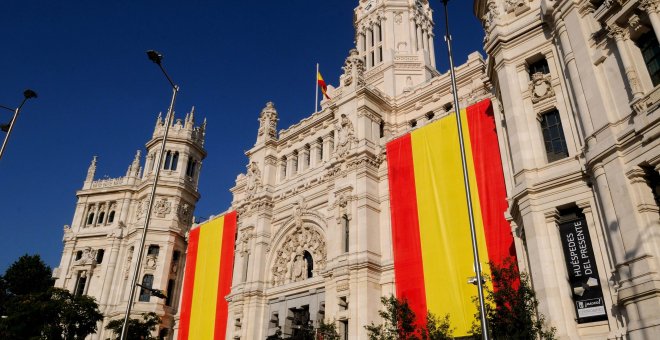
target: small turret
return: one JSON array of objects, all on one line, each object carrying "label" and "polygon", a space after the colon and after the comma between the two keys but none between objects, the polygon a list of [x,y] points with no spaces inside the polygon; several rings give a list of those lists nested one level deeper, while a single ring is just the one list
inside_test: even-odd
[{"label": "small turret", "polygon": [[278,115],[273,102],[268,102],[265,107],[261,112],[259,119],[259,127],[257,139],[256,144],[264,143],[268,141],[275,140],[277,139],[277,129]]},{"label": "small turret", "polygon": [[133,177],[138,178],[141,170],[140,161],[141,163],[141,151],[137,150],[136,154],[133,161],[129,166],[126,175],[128,177]]}]

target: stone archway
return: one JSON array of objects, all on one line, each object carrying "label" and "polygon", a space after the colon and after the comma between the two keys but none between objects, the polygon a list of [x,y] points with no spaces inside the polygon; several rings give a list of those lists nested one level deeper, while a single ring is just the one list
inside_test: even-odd
[{"label": "stone archway", "polygon": [[[308,223],[304,223],[296,223],[283,238],[279,246],[273,254],[275,258],[272,260],[271,275],[271,286],[277,286],[292,282],[296,282],[305,280],[311,277],[315,277],[326,267],[327,249],[326,242],[320,228],[314,224]],[[307,272],[311,270],[311,275]]]}]

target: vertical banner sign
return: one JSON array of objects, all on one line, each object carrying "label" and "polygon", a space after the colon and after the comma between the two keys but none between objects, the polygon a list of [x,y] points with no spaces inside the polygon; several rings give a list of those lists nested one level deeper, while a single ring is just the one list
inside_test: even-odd
[{"label": "vertical banner sign", "polygon": [[560,235],[562,242],[570,284],[577,315],[577,323],[583,323],[607,320],[607,315],[603,298],[602,290],[587,224],[584,216],[580,216],[576,219],[560,223],[559,226]]}]

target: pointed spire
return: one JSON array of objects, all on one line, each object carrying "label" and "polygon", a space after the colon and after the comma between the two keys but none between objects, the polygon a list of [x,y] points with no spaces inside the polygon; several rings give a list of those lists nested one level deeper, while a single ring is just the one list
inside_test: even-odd
[{"label": "pointed spire", "polygon": [[194,121],[195,106],[192,106],[189,119],[190,119],[190,122],[194,124],[195,120]]},{"label": "pointed spire", "polygon": [[93,156],[93,158],[87,172],[87,175],[85,180],[86,182],[90,182],[93,181],[95,174],[97,166],[97,156]]},{"label": "pointed spire", "polygon": [[156,128],[157,128],[163,125],[162,116],[162,112],[159,112],[156,122]]}]

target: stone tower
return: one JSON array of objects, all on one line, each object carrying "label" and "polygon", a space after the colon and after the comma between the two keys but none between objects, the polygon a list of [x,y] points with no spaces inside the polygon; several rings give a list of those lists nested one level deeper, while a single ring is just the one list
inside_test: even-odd
[{"label": "stone tower", "polygon": [[363,61],[366,79],[380,90],[390,96],[398,95],[423,83],[438,74],[435,67],[434,41],[432,11],[427,0],[360,0],[354,16],[356,31],[355,43],[358,54]]},{"label": "stone tower", "polygon": [[[152,137],[146,144],[146,160],[142,166],[141,151],[137,151],[124,177],[95,179],[97,156],[93,158],[82,188],[77,193],[78,200],[71,225],[64,228],[64,248],[60,265],[54,272],[57,287],[65,288],[76,294],[84,294],[95,298],[104,317],[92,339],[102,339],[111,338],[111,334],[103,328],[111,320],[123,318],[130,289],[130,284],[145,220],[148,200],[155,173],[155,166],[165,127],[163,120],[159,114]],[[205,122],[200,126],[195,126],[194,109],[182,120],[177,118],[170,130],[147,238],[139,281],[143,285],[167,292],[168,299],[152,297],[138,289],[133,310],[134,318],[145,312],[155,312],[164,320],[158,331],[160,335],[171,334],[178,301],[186,242],[186,234],[191,225],[194,208],[200,197],[198,183],[202,160],[207,156],[204,148]]]}]

